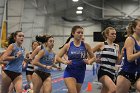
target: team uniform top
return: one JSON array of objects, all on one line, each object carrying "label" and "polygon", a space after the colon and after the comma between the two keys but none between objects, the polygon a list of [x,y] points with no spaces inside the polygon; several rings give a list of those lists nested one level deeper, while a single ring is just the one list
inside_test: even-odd
[{"label": "team uniform top", "polygon": [[11,44],[15,47],[14,48],[11,54],[10,55],[10,56],[14,56],[18,53],[17,52],[21,51],[22,53],[20,57],[16,58],[14,60],[8,61],[10,62],[6,65],[5,70],[14,71],[12,72],[22,73],[22,63],[24,59],[24,49],[22,47],[18,47],[15,43]]}]

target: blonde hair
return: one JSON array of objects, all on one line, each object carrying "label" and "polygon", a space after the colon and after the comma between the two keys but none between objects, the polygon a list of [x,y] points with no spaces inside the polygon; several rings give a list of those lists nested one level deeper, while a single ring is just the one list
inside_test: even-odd
[{"label": "blonde hair", "polygon": [[107,27],[102,33],[104,39],[106,40],[107,39],[106,35],[108,35],[110,30],[115,30],[115,28],[111,27]]},{"label": "blonde hair", "polygon": [[127,28],[126,29],[127,34],[126,37],[127,37],[131,36],[134,32],[134,28],[136,28],[138,22],[140,22],[140,18],[136,18],[138,19],[135,19],[131,22],[129,23]]}]

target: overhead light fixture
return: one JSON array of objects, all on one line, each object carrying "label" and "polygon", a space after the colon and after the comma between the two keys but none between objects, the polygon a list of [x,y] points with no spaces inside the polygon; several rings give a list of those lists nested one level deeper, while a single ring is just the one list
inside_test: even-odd
[{"label": "overhead light fixture", "polygon": [[71,0],[74,2],[78,2],[80,0]]},{"label": "overhead light fixture", "polygon": [[77,10],[83,10],[83,7],[77,7]]},{"label": "overhead light fixture", "polygon": [[82,14],[82,11],[76,11],[76,14]]}]

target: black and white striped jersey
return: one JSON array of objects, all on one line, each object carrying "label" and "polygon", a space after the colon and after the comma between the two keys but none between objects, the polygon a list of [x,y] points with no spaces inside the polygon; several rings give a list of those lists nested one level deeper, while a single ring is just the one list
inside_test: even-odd
[{"label": "black and white striped jersey", "polygon": [[112,74],[115,75],[115,66],[118,56],[118,49],[116,49],[116,45],[114,42],[114,46],[109,46],[107,42],[105,40],[104,45],[104,49],[100,52],[101,54],[101,65],[100,66],[102,69],[103,70]]}]

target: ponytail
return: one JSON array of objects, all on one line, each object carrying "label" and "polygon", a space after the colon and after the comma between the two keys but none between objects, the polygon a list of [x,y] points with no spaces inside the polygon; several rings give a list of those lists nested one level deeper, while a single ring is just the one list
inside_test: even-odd
[{"label": "ponytail", "polygon": [[75,37],[72,35],[72,32],[69,38],[68,36],[68,38],[63,46],[59,47],[59,49],[63,48],[65,44],[70,43],[68,42],[72,39],[71,38]]},{"label": "ponytail", "polygon": [[36,41],[43,43],[45,43],[46,42],[45,37],[38,35],[34,38],[36,38]]},{"label": "ponytail", "polygon": [[105,31],[104,31],[101,33],[104,39],[106,40],[107,39],[105,35]]},{"label": "ponytail", "polygon": [[11,43],[15,43],[15,39],[16,35],[20,32],[23,32],[21,31],[18,31],[11,33],[8,39],[8,45],[13,44]]},{"label": "ponytail", "polygon": [[127,36],[126,34],[127,37],[132,35],[134,32],[135,27],[136,28],[138,22],[140,22],[140,19],[138,18],[136,19],[134,19],[130,24],[129,22],[127,29],[126,27]]},{"label": "ponytail", "polygon": [[53,38],[53,36],[49,35],[42,35],[44,36],[37,35],[36,37],[36,41],[43,43],[47,42],[49,39],[49,38]]}]

